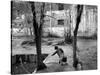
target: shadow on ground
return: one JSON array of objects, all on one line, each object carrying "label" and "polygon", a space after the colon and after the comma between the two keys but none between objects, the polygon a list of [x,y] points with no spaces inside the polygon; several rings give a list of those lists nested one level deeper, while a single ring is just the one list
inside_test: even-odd
[{"label": "shadow on ground", "polygon": [[[30,54],[32,55],[18,55],[12,56],[12,62],[11,66],[12,64],[11,69],[11,74],[25,74],[34,72],[34,71],[36,67],[36,59],[37,55]],[[42,60],[43,60],[49,55],[47,54],[42,54],[41,58],[42,56]],[[20,57],[22,59],[20,62]],[[23,69],[23,67],[24,67],[24,68]]]}]

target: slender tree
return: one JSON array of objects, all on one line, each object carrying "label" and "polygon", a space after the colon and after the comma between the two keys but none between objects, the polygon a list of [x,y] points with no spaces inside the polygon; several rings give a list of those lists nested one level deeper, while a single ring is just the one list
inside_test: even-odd
[{"label": "slender tree", "polygon": [[80,20],[81,22],[81,17],[83,10],[83,5],[77,5],[76,7],[77,13],[76,20],[76,24],[74,32],[73,43],[73,66],[76,70],[77,68],[77,64],[78,66],[79,61],[76,54],[77,46],[77,34],[79,26]]},{"label": "slender tree", "polygon": [[66,25],[65,28],[65,33],[64,38],[65,36],[65,42],[69,44],[73,43],[72,42],[71,29],[71,11],[69,11],[68,15],[70,16],[66,16],[69,18],[66,20],[67,22],[68,27],[67,25],[68,28],[66,33]]},{"label": "slender tree", "polygon": [[35,37],[36,44],[37,54],[37,70],[40,70],[46,68],[45,64],[43,62],[41,59],[42,58],[41,55],[41,36],[42,28],[44,21],[44,11],[45,3],[43,3],[40,9],[41,9],[41,10],[40,14],[41,12],[40,18],[40,26],[39,23],[37,22],[36,15],[35,9],[36,11],[35,7],[35,3],[33,2],[31,2],[31,6],[33,15],[33,25]]}]

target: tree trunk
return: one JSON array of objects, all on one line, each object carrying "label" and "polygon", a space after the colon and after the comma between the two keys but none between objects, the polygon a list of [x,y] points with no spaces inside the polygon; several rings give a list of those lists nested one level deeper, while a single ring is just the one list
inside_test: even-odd
[{"label": "tree trunk", "polygon": [[73,50],[74,48],[73,53],[73,66],[76,70],[77,66],[78,63],[76,62],[78,62],[77,59],[76,53],[77,47],[77,36],[78,35],[74,34],[73,41]]},{"label": "tree trunk", "polygon": [[[42,57],[41,57],[41,31],[42,31],[42,26],[40,25],[40,28],[36,20],[36,12],[35,12],[35,5],[34,2],[31,2],[32,12],[33,13],[33,27],[34,27],[34,34],[35,34],[36,48],[37,49],[37,70],[40,70],[46,68],[45,64],[43,63],[43,61],[41,60]],[[41,22],[41,21],[40,21]],[[41,23],[40,24],[41,24]]]},{"label": "tree trunk", "polygon": [[77,53],[76,55],[77,45],[77,34],[79,26],[80,20],[81,22],[81,17],[83,9],[83,5],[77,5],[77,13],[76,22],[76,26],[74,31],[73,44],[73,66],[76,70],[77,68],[77,66],[79,62],[77,56],[76,57]]},{"label": "tree trunk", "polygon": [[[46,68],[46,67],[42,60],[40,59],[42,59],[41,54],[41,35],[37,34],[36,39],[35,37],[36,43],[37,55],[37,70],[40,70]],[[38,33],[39,33],[39,32],[38,31]]]},{"label": "tree trunk", "polygon": [[32,28],[31,27],[29,28],[30,32],[30,36],[32,37]]},{"label": "tree trunk", "polygon": [[[69,11],[67,18],[68,17],[66,20],[67,24],[67,25],[63,27],[65,27],[65,42],[69,44],[73,43],[72,42],[71,31],[71,15]],[[68,28],[66,32],[66,27],[67,26],[67,27]]]}]

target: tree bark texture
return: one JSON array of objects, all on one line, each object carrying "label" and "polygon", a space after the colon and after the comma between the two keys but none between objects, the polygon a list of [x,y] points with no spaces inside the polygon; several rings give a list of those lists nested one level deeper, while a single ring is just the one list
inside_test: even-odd
[{"label": "tree bark texture", "polygon": [[77,48],[77,34],[79,26],[80,20],[81,22],[81,17],[83,10],[83,5],[77,5],[76,9],[77,11],[76,24],[75,30],[74,31],[73,44],[73,67],[76,69],[77,68],[78,60],[76,52]]},{"label": "tree bark texture", "polygon": [[[41,18],[40,23],[40,27],[38,24],[36,20],[36,16],[35,7],[35,3],[33,2],[31,2],[32,11],[33,15],[33,24],[35,37],[36,44],[37,54],[37,70],[40,70],[46,68],[46,67],[42,60],[40,59],[42,58],[41,55],[41,33],[42,29],[43,21],[42,21],[44,17],[43,16],[43,12],[41,12],[41,15],[40,20]],[[40,10],[43,11],[43,9]]]}]

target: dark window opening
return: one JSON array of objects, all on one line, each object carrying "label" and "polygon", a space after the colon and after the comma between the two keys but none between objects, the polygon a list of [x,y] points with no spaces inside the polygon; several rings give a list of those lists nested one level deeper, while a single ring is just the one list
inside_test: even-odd
[{"label": "dark window opening", "polygon": [[64,25],[64,21],[65,20],[62,19],[58,20],[58,25]]},{"label": "dark window opening", "polygon": [[58,10],[64,10],[64,5],[62,4],[58,4]]}]

